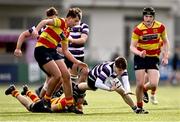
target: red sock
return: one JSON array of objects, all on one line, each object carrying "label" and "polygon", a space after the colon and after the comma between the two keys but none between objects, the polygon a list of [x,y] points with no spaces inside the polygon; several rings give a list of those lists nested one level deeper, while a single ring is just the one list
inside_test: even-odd
[{"label": "red sock", "polygon": [[13,92],[12,90],[12,95],[13,97],[17,97],[19,95],[19,91],[18,90],[14,90]]},{"label": "red sock", "polygon": [[143,106],[143,102],[137,102],[137,106],[138,108],[142,108]]},{"label": "red sock", "polygon": [[32,91],[28,91],[26,95],[34,102],[35,102],[40,99],[39,98],[35,93],[32,92]]}]

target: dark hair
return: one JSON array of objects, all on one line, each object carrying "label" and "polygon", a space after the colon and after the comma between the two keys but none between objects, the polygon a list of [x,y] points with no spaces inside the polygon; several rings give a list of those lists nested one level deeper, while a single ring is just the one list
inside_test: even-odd
[{"label": "dark hair", "polygon": [[153,7],[147,7],[143,9],[143,16],[146,15],[150,15],[155,16],[155,11]]},{"label": "dark hair", "polygon": [[81,21],[82,16],[82,12],[80,8],[70,8],[66,17],[70,17],[74,18],[78,17]]},{"label": "dark hair", "polygon": [[47,9],[46,12],[46,16],[49,17],[55,15],[57,16],[58,14],[57,10],[53,7],[51,7]]},{"label": "dark hair", "polygon": [[127,69],[127,61],[124,57],[120,57],[120,56],[116,58],[114,62],[115,62],[115,65],[116,67],[124,70]]}]

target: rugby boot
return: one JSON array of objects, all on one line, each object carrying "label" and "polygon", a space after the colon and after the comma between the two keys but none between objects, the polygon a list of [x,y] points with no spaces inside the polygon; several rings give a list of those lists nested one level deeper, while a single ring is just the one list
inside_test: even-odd
[{"label": "rugby boot", "polygon": [[155,105],[159,104],[158,103],[158,102],[155,95],[152,95],[150,98],[151,103]]},{"label": "rugby boot", "polygon": [[9,95],[10,94],[16,89],[15,86],[16,85],[11,84],[13,85],[10,85],[7,89],[6,88],[5,95]]},{"label": "rugby boot", "polygon": [[27,91],[29,90],[27,85],[23,85],[23,89],[21,93],[21,95],[26,95]]},{"label": "rugby boot", "polygon": [[137,114],[148,114],[149,112],[142,108],[138,108],[133,111]]}]

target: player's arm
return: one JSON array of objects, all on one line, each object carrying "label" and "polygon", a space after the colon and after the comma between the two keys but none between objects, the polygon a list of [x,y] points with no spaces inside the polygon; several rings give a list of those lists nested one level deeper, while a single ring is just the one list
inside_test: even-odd
[{"label": "player's arm", "polygon": [[88,35],[86,34],[81,34],[81,37],[77,39],[69,38],[69,41],[72,43],[78,44],[82,44],[86,43],[87,39],[88,39]]},{"label": "player's arm", "polygon": [[97,78],[95,82],[95,87],[102,89],[102,90],[111,91],[111,88],[105,85],[101,79],[99,78]]},{"label": "player's arm", "polygon": [[63,40],[61,44],[61,50],[65,57],[67,58],[74,63],[78,64],[80,62],[78,60],[74,58],[74,57],[70,52],[68,49],[68,42],[67,38]]},{"label": "player's arm", "polygon": [[130,92],[131,90],[130,89],[130,85],[128,85],[127,84],[129,84],[129,78],[128,74],[127,69],[122,73],[121,77],[123,84],[127,83],[126,84],[125,86],[124,84],[124,89],[125,87],[126,92]]},{"label": "player's arm", "polygon": [[111,84],[113,85],[110,87],[104,84],[102,80],[99,78],[97,78],[95,82],[95,87],[99,88],[103,90],[110,91],[115,91],[117,88],[115,84]]},{"label": "player's arm", "polygon": [[59,54],[64,56],[62,52],[61,44],[59,43],[57,47],[57,50]]},{"label": "player's arm", "polygon": [[164,57],[167,58],[169,57],[169,43],[168,39],[164,39],[163,43],[162,52],[164,53]]},{"label": "player's arm", "polygon": [[17,45],[16,44],[16,49],[21,49],[21,47],[23,43],[26,39],[27,38],[31,36],[31,33],[29,33],[29,30],[25,30],[27,31],[22,32],[18,38]]},{"label": "player's arm", "polygon": [[131,40],[130,48],[131,52],[132,52],[136,55],[139,55],[141,57],[145,57],[146,53],[146,51],[145,50],[141,51],[140,52],[137,48],[138,40],[139,36],[133,32]]},{"label": "player's arm", "polygon": [[83,23],[81,26],[82,31],[81,32],[81,37],[77,39],[69,38],[69,40],[71,43],[78,44],[85,44],[88,38],[89,32],[89,26],[87,24]]},{"label": "player's arm", "polygon": [[23,43],[26,39],[27,38],[31,36],[31,32],[30,34],[29,30],[25,30],[27,31],[22,32],[18,38],[17,45],[16,43],[16,48],[14,52],[14,55],[17,56],[22,56],[22,53],[21,48]]},{"label": "player's arm", "polygon": [[164,31],[162,34],[163,45],[162,50],[163,55],[161,56],[163,56],[162,61],[163,66],[164,65],[168,64],[169,52],[169,40],[168,40],[166,32]]},{"label": "player's arm", "polygon": [[88,66],[84,63],[78,60],[72,55],[68,49],[68,39],[66,38],[65,37],[61,44],[62,52],[67,59],[76,64],[81,65],[84,67],[86,67]]},{"label": "player's arm", "polygon": [[39,36],[38,33],[40,30],[42,28],[47,25],[54,25],[55,24],[54,20],[55,21],[54,19],[45,19],[41,21],[36,27],[33,32],[36,38],[37,37]]},{"label": "player's arm", "polygon": [[106,85],[105,86],[105,81],[106,81],[110,74],[110,73],[107,69],[106,71],[106,67],[103,67],[102,70],[97,78],[95,82],[95,87],[99,88],[103,90],[110,91],[114,91],[115,90],[114,87],[110,87]]}]

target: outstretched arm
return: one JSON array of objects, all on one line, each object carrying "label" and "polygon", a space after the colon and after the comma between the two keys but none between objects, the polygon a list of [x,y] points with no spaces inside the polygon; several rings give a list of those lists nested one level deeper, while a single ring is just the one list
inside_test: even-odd
[{"label": "outstretched arm", "polygon": [[103,90],[110,91],[114,91],[116,88],[115,84],[112,85],[112,87],[110,87],[104,84],[102,80],[99,78],[97,78],[95,82],[95,87],[99,88]]},{"label": "outstretched arm", "polygon": [[19,37],[17,42],[15,52],[14,50],[14,55],[17,56],[22,56],[22,53],[21,48],[23,43],[26,39],[27,38],[31,36],[31,32],[30,34],[29,30],[25,30],[27,31],[22,32]]}]

